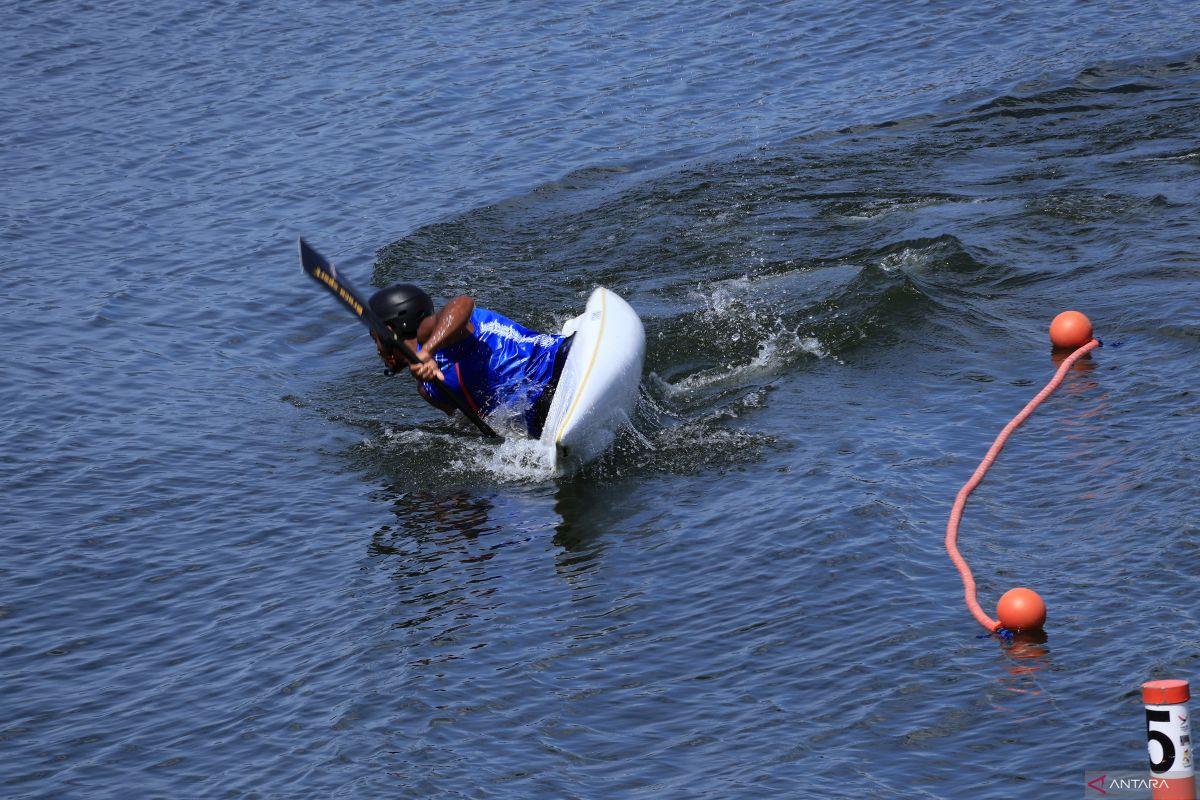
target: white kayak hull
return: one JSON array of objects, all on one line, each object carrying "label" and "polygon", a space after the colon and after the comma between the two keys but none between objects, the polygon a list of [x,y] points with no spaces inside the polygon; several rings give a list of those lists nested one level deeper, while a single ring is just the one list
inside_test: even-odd
[{"label": "white kayak hull", "polygon": [[552,453],[556,469],[561,472],[593,460],[610,447],[617,433],[629,423],[638,395],[645,349],[644,326],[635,311],[618,295],[603,287],[593,290],[583,314],[568,321],[563,327],[562,335],[575,335],[544,424],[541,441]]}]

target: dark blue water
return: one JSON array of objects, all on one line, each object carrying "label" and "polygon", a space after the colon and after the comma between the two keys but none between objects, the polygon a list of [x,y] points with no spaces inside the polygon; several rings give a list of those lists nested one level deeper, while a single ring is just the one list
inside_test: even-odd
[{"label": "dark blue water", "polygon": [[[0,358],[0,783],[4,797],[1078,797],[1085,771],[1145,768],[1142,680],[1192,676],[1200,658],[1197,501],[1200,178],[1200,28],[1194,4],[696,4],[103,4],[13,3],[6,14],[1,75]],[[417,279],[442,299],[462,292],[535,328],[557,329],[600,283],[625,295],[647,323],[647,364],[634,425],[606,458],[570,478],[554,478],[527,443],[493,445],[420,403],[407,379],[384,377],[365,332],[298,270],[295,237],[305,235],[361,284]],[[1088,312],[1105,344],[1018,433],[967,508],[961,542],[987,607],[1014,584],[1037,588],[1051,607],[1045,643],[980,639],[941,543],[952,498],[998,431],[1054,372],[1045,326],[1068,306]]]}]

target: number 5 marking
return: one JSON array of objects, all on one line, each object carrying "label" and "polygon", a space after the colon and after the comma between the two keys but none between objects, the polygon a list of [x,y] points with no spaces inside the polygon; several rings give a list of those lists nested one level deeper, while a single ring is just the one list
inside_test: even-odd
[{"label": "number 5 marking", "polygon": [[1148,739],[1152,742],[1158,742],[1162,751],[1162,759],[1158,762],[1151,760],[1150,766],[1152,773],[1159,774],[1166,772],[1173,766],[1176,755],[1176,749],[1171,739],[1164,733],[1151,728],[1152,722],[1170,722],[1170,712],[1166,710],[1154,710],[1147,708],[1146,713]]}]

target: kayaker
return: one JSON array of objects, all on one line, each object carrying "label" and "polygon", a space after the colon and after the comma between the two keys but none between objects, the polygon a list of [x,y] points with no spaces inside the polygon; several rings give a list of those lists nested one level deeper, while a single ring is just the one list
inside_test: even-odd
[{"label": "kayaker", "polygon": [[[458,393],[475,412],[485,416],[504,406],[522,414],[529,435],[539,438],[572,339],[530,330],[495,312],[477,307],[471,296],[459,295],[436,311],[429,295],[414,284],[400,283],[378,291],[368,301],[373,312],[408,344],[420,361],[407,367],[418,382],[418,392],[427,402],[453,416],[455,407],[433,380],[441,380],[449,391]],[[379,338],[372,334],[383,362],[395,372],[405,364],[385,348]]]}]

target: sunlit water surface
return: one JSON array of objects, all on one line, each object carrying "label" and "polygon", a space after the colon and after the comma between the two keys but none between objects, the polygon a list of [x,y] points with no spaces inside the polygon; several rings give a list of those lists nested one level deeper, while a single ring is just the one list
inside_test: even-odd
[{"label": "sunlit water surface", "polygon": [[[0,779],[5,797],[1078,797],[1085,770],[1144,769],[1146,736],[1137,687],[1149,677],[1190,677],[1200,656],[1196,490],[1200,195],[1200,55],[1195,4],[699,4],[185,4],[16,3],[4,24],[0,224],[7,281],[0,310],[4,416],[0,420]],[[462,292],[535,328],[555,331],[599,284],[623,294],[645,319],[649,350],[634,424],[606,457],[570,478],[555,478],[530,443],[491,444],[419,402],[408,379],[384,377],[365,332],[297,269],[295,237],[305,235],[362,285],[417,279],[442,299]],[[986,607],[1012,585],[1033,585],[1051,606],[1045,643],[980,639],[941,541],[951,501],[999,430],[1054,372],[1045,325],[1067,306],[1088,312],[1105,344],[1017,434],[968,506],[961,539]]]}]

